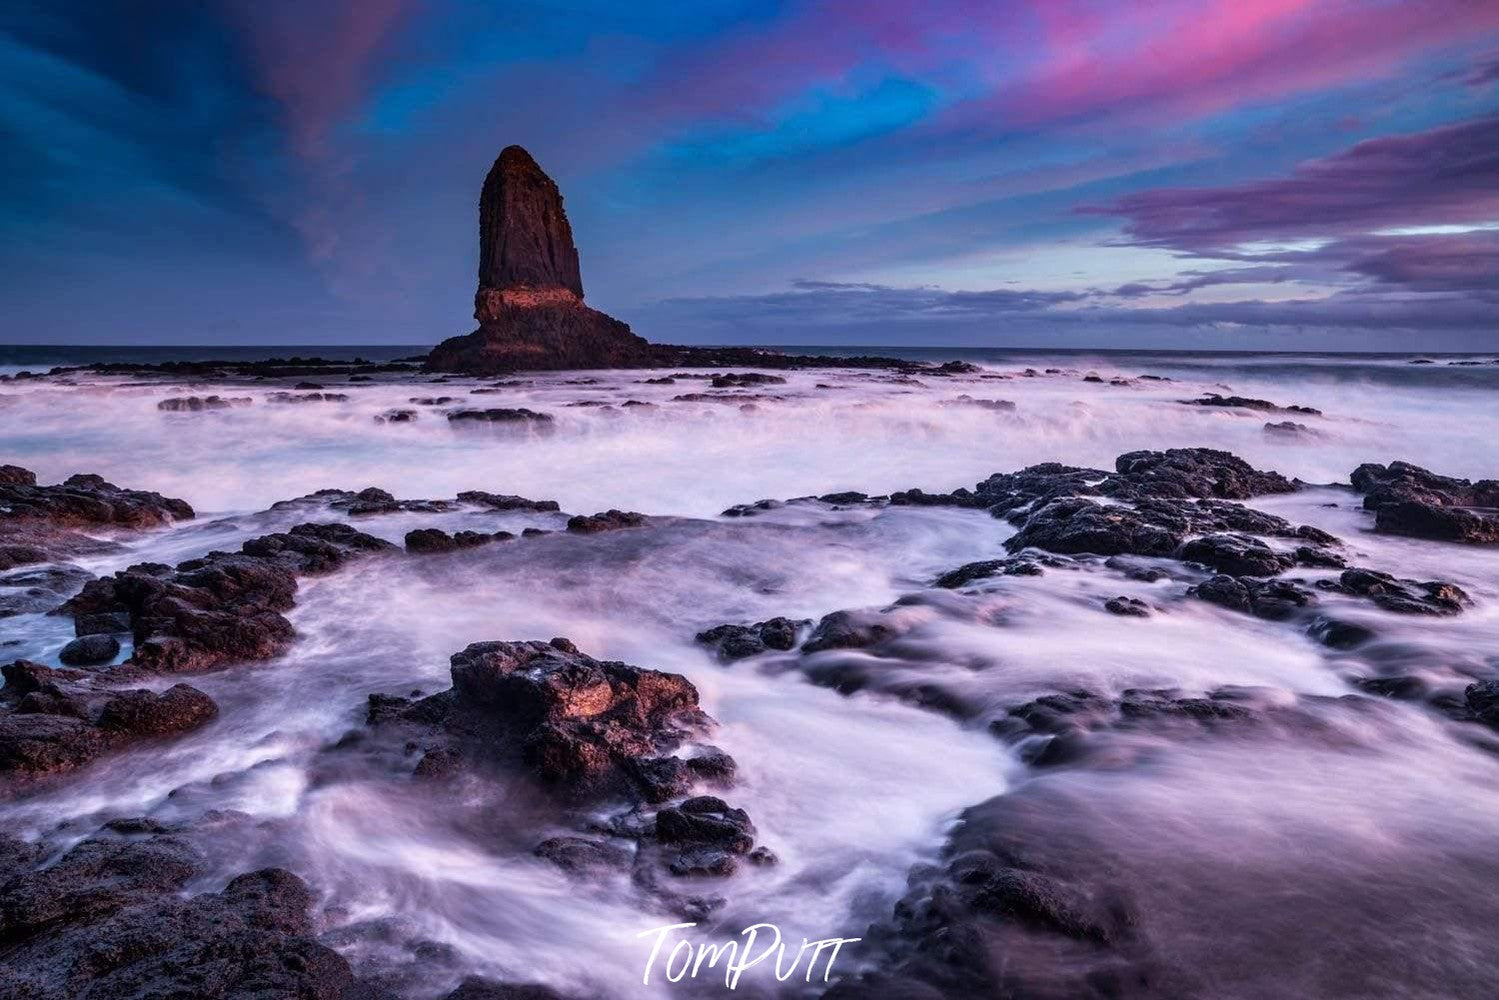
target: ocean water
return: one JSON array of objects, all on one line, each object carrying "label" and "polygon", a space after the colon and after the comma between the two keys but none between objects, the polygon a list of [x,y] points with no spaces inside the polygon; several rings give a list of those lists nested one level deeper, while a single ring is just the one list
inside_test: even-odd
[{"label": "ocean water", "polygon": [[[936,859],[962,810],[988,802],[1010,829],[1081,871],[1104,864],[1137,897],[1143,938],[1204,997],[1481,997],[1499,981],[1499,956],[1488,939],[1499,917],[1499,758],[1479,727],[1449,720],[1426,704],[1368,697],[1355,680],[1395,673],[1446,691],[1499,672],[1499,551],[1378,536],[1345,482],[1360,462],[1405,459],[1453,476],[1499,476],[1499,367],[1487,356],[1364,356],[866,349],[926,360],[974,359],[984,372],[952,379],[833,368],[794,372],[727,402],[675,402],[704,383],[644,384],[664,372],[569,372],[496,380],[403,376],[329,387],[348,401],[281,406],[265,398],[277,386],[86,375],[0,383],[0,460],[30,467],[47,483],[81,471],[189,500],[198,519],[123,540],[127,551],[80,561],[95,574],[145,560],[175,562],[307,519],[269,505],[325,487],[382,487],[401,497],[451,497],[468,488],[557,500],[568,514],[618,508],[658,515],[647,527],[589,537],[556,534],[436,557],[382,559],[303,584],[292,618],[299,637],[286,656],[190,679],[221,704],[217,722],[175,743],[130,751],[0,807],[0,825],[61,849],[112,817],[146,815],[188,823],[215,809],[243,810],[255,822],[212,839],[217,889],[232,874],[275,862],[301,873],[317,891],[324,938],[405,997],[427,1000],[470,971],[609,997],[682,995],[689,985],[640,982],[647,949],[638,934],[673,921],[623,875],[580,887],[530,854],[556,817],[518,783],[483,785],[443,800],[373,767],[335,762],[329,748],[360,723],[369,693],[445,688],[450,654],[477,640],[569,637],[587,653],[688,675],[742,774],[726,798],[747,810],[781,864],[742,871],[712,888],[727,901],[703,935],[722,937],[764,920],[795,938],[856,937],[889,915],[913,867]],[[791,504],[748,519],[721,516],[730,505],[843,491],[948,490],[1044,460],[1107,468],[1123,451],[1211,445],[1312,485],[1249,504],[1338,534],[1353,564],[1463,586],[1475,605],[1456,618],[1406,618],[1350,601],[1339,612],[1376,630],[1378,640],[1351,653],[1326,650],[1297,629],[1186,600],[1180,573],[1149,583],[1088,571],[999,579],[971,593],[932,592],[934,577],[965,562],[997,557],[1015,528],[978,510]],[[1207,735],[1122,734],[1111,764],[1031,769],[987,725],[1021,702],[1055,691],[1169,687],[1199,694],[1231,685],[1254,689],[1290,721]],[[771,656],[723,666],[692,637],[713,624],[889,607],[902,635],[897,650],[845,663],[890,680],[847,695],[810,683],[817,659]],[[397,541],[411,528],[559,528],[565,515],[464,511],[359,518],[360,529]],[[51,662],[72,633],[65,619],[26,615],[0,620],[8,655]],[[457,405],[526,407],[555,417],[548,434],[450,425],[442,411]],[[146,354],[0,348],[6,371]],[[1322,417],[1182,405],[1208,391],[1320,408]],[[162,413],[160,399],[206,393],[252,397],[252,405],[212,413]],[[970,707],[963,721],[895,694],[901,681],[927,685]],[[1136,596],[1163,610],[1146,620],[1121,619],[1100,610],[1115,595]],[[336,356],[389,360],[421,349],[356,347]],[[311,348],[246,349],[244,357],[336,354]],[[839,961],[846,972],[876,959],[853,945]],[[1267,420],[1305,424],[1293,439],[1265,431]],[[376,422],[393,407],[419,411],[413,423]],[[962,396],[1015,403],[1008,412],[964,403]],[[747,976],[739,992],[791,989]],[[150,360],[203,358],[199,349],[174,349]],[[422,958],[421,942],[443,945],[443,962]],[[1017,969],[1045,965],[1021,949]],[[409,400],[451,395],[442,407]]]}]

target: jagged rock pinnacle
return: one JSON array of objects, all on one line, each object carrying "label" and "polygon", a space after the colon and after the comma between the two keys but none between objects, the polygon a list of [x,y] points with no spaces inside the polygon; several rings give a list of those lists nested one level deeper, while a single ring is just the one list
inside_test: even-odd
[{"label": "jagged rock pinnacle", "polygon": [[523,147],[512,145],[505,148],[493,164],[483,184],[480,199],[480,255],[478,276],[480,289],[566,289],[581,299],[583,294],[578,255],[558,187]]}]

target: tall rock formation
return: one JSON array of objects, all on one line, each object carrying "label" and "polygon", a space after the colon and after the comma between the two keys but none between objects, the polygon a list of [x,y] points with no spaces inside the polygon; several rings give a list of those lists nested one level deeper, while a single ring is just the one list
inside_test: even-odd
[{"label": "tall rock formation", "polygon": [[643,339],[632,334],[627,325],[585,305],[578,256],[559,189],[522,146],[505,147],[487,175],[480,196],[480,256],[475,309],[478,331],[443,341],[428,355],[427,368],[483,375],[519,370],[641,366],[652,363],[658,353]]}]

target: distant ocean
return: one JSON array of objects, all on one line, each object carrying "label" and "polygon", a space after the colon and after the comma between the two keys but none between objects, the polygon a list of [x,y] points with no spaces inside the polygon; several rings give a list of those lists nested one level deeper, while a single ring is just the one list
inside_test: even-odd
[{"label": "distant ocean", "polygon": [[[1456,388],[1499,388],[1499,353],[1341,353],[1062,348],[995,348],[950,346],[828,345],[762,345],[766,350],[815,355],[873,355],[934,362],[961,360],[1006,367],[1040,367],[1049,364],[1070,367],[1087,367],[1091,361],[1117,369],[1139,368],[1143,372],[1199,377],[1249,372],[1261,377],[1309,377],[1341,382],[1364,381],[1382,384],[1450,386]],[[0,345],[0,373],[94,363],[117,362],[159,363],[171,361],[318,358],[337,361],[363,360],[381,362],[425,355],[432,345],[314,345],[189,345],[167,346],[97,345]]]}]

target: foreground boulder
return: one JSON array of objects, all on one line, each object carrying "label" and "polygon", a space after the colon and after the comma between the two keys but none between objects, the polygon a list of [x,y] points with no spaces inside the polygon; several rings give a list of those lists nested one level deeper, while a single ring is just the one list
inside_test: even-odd
[{"label": "foreground boulder", "polygon": [[686,759],[670,755],[691,736],[704,730],[710,720],[699,708],[697,689],[683,676],[588,657],[564,638],[547,641],[474,643],[451,657],[452,689],[420,700],[372,695],[369,720],[376,724],[404,724],[424,731],[428,756],[518,763],[547,787],[570,799],[623,794],[658,803],[684,793],[695,781],[722,773],[721,763],[710,753]]}]

